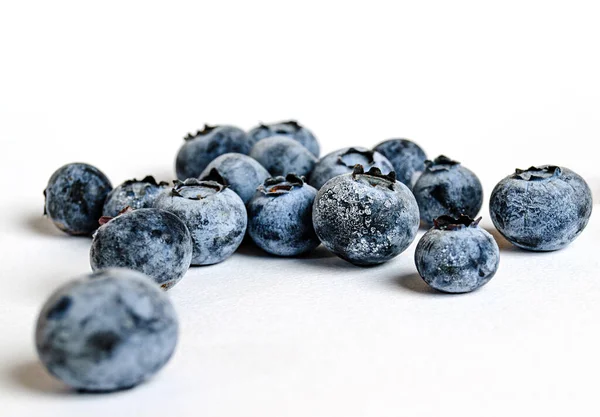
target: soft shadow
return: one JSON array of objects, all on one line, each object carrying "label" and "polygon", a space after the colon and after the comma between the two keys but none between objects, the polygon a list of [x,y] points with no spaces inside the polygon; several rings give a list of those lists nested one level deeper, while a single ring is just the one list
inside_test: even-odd
[{"label": "soft shadow", "polygon": [[10,371],[10,379],[16,384],[29,390],[34,392],[55,395],[59,395],[63,396],[72,394],[74,391],[70,389],[65,385],[48,374],[39,362],[35,361],[17,364]]},{"label": "soft shadow", "polygon": [[23,226],[32,232],[38,234],[62,238],[71,238],[90,239],[92,236],[76,236],[70,235],[60,230],[53,224],[51,220],[42,215],[34,215],[30,214],[23,218]]},{"label": "soft shadow", "polygon": [[444,296],[445,294],[435,290],[426,284],[423,280],[418,273],[408,273],[394,278],[392,282],[396,286],[409,291],[418,293],[436,296]]},{"label": "soft shadow", "polygon": [[496,228],[492,227],[485,227],[484,230],[491,234],[497,243],[500,250],[501,251],[518,252],[522,252],[522,250],[515,246],[510,243]]}]

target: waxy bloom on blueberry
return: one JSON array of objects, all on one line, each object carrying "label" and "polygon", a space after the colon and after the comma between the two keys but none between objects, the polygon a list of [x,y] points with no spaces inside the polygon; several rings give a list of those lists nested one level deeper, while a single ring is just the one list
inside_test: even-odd
[{"label": "waxy bloom on blueberry", "polygon": [[90,165],[82,163],[71,163],[60,168],[52,175],[44,192],[45,198],[45,213],[61,231],[74,235],[89,235],[98,228],[98,221],[102,215],[102,210],[106,197],[112,189],[112,185],[106,176],[98,169]]},{"label": "waxy bloom on blueberry", "polygon": [[357,165],[352,173],[337,176],[330,180],[319,190],[313,206],[313,224],[318,237],[327,248],[345,260],[358,265],[372,265],[386,262],[404,251],[415,238],[419,224],[419,213],[417,204],[413,195],[405,185],[397,181],[393,172],[387,175],[382,174],[378,168],[371,168],[366,174],[361,165]]},{"label": "waxy bloom on blueberry", "polygon": [[275,255],[284,256],[295,256],[309,251],[321,244],[314,231],[312,220],[312,207],[317,191],[312,187],[304,182],[304,178],[289,173],[286,177],[269,178],[258,189],[255,195],[248,204],[248,230],[251,237],[256,244],[265,251]]},{"label": "waxy bloom on blueberry", "polygon": [[292,173],[303,176],[308,176],[312,171],[318,159],[306,148],[294,140],[286,136],[273,136],[259,141],[255,144],[250,153],[250,156],[258,161],[271,175],[278,176],[286,175]]},{"label": "waxy bloom on blueberry", "polygon": [[408,187],[412,189],[418,178],[425,169],[425,162],[427,158],[425,152],[415,143],[407,139],[389,139],[377,145],[374,150],[385,156],[392,164],[396,173],[397,180],[403,183]]},{"label": "waxy bloom on blueberry", "polygon": [[418,272],[425,282],[433,288],[440,291],[450,293],[462,293],[472,291],[486,284],[496,273],[499,263],[499,248],[493,237],[489,233],[478,226],[480,219],[474,220],[466,215],[456,218],[449,216],[442,216],[434,220],[434,227],[425,233],[419,242],[415,251],[415,261]]},{"label": "waxy bloom on blueberry", "polygon": [[273,136],[286,136],[295,140],[308,149],[311,153],[317,157],[319,156],[320,150],[319,144],[313,133],[305,127],[301,125],[295,120],[288,121],[270,124],[261,124],[248,132],[248,136],[256,142],[265,138]]},{"label": "waxy bloom on blueberry", "polygon": [[421,219],[426,225],[431,226],[436,218],[445,215],[457,217],[463,214],[474,218],[480,211],[483,201],[483,191],[481,183],[474,173],[457,162],[442,155],[432,161],[426,161],[426,168],[424,172],[419,178],[413,188],[413,192],[419,206]]},{"label": "waxy bloom on blueberry", "polygon": [[134,179],[126,181],[112,190],[109,194],[105,201],[102,216],[115,217],[122,211],[128,207],[132,209],[151,208],[158,194],[163,191],[168,187],[168,183],[164,182],[157,183],[153,176],[147,176],[141,180]]},{"label": "waxy bloom on blueberry", "polygon": [[166,290],[179,282],[190,266],[193,248],[190,233],[184,223],[175,215],[166,211],[153,208],[145,208],[123,213],[108,221],[98,229],[94,235],[90,252],[90,263],[94,271],[111,267],[124,267],[139,271],[149,276]]},{"label": "waxy bloom on blueberry", "polygon": [[107,269],[74,280],[64,285],[52,294],[43,307],[37,322],[35,337],[37,351],[42,363],[50,373],[74,389],[85,391],[106,392],[131,388],[149,378],[162,368],[173,354],[178,338],[178,320],[174,309],[166,294],[147,277],[138,272],[126,269]]},{"label": "waxy bloom on blueberry", "polygon": [[388,174],[394,170],[390,161],[378,152],[359,147],[350,147],[341,149],[330,153],[321,158],[316,164],[308,182],[318,190],[328,181],[336,176],[353,172],[354,165],[361,164],[365,170],[375,167],[379,168],[384,174]]},{"label": "waxy bloom on blueberry", "polygon": [[189,134],[185,138],[185,143],[179,151],[176,160],[176,169],[177,177],[182,181],[188,178],[195,178],[199,177],[208,164],[217,157],[224,154],[234,152],[248,155],[254,143],[243,130],[233,126],[213,126],[205,125],[204,129],[194,134]]},{"label": "waxy bloom on blueberry", "polygon": [[513,244],[523,249],[535,251],[551,251],[561,249],[573,241],[585,228],[591,215],[593,202],[591,190],[583,178],[569,169],[551,165],[544,165],[523,170],[519,170],[500,181],[493,190],[490,200],[490,212],[493,223],[502,235]]},{"label": "waxy bloom on blueberry", "polygon": [[155,207],[171,212],[180,218],[187,226],[191,234],[193,242],[193,250],[192,265],[208,265],[220,262],[232,255],[242,242],[246,231],[247,221],[247,213],[244,203],[238,195],[224,185],[222,178],[209,179],[204,181],[190,178],[183,182],[177,182],[171,192],[161,193],[155,203]]}]

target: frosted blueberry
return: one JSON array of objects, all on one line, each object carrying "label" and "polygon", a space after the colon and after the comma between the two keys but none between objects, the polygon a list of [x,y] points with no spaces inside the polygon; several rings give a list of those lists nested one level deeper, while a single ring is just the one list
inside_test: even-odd
[{"label": "frosted blueberry", "polygon": [[289,173],[286,177],[276,177],[267,179],[258,189],[255,195],[248,204],[248,230],[251,237],[256,244],[265,251],[275,255],[284,256],[295,256],[309,251],[321,244],[314,231],[312,220],[312,207],[317,191],[312,187],[304,182],[304,178]]},{"label": "frosted blueberry", "polygon": [[425,233],[419,242],[415,251],[415,261],[418,272],[425,282],[433,288],[440,291],[450,293],[462,293],[472,291],[486,284],[496,273],[499,263],[499,249],[497,244],[490,234],[478,226],[480,218],[475,220],[467,216],[456,218],[449,216],[442,216],[434,220],[434,227]]},{"label": "frosted blueberry", "polygon": [[146,274],[165,289],[168,289],[180,281],[190,266],[193,248],[190,233],[184,223],[176,216],[169,212],[153,208],[145,208],[121,214],[102,225],[94,235],[90,252],[90,260],[91,266],[94,271],[111,267],[120,267],[129,268]]},{"label": "frosted blueberry", "polygon": [[242,242],[246,231],[247,223],[247,213],[244,203],[238,195],[223,184],[223,180],[216,181],[212,179],[202,181],[190,178],[183,182],[177,182],[171,192],[161,193],[155,203],[155,207],[171,212],[184,221],[190,231],[193,242],[193,250],[192,265],[208,265],[220,262],[232,255]]},{"label": "frosted blueberry", "polygon": [[273,136],[261,140],[256,143],[250,152],[250,156],[258,161],[271,175],[280,176],[286,175],[292,173],[303,176],[309,175],[312,171],[318,159],[306,148],[296,141],[285,136]]},{"label": "frosted blueberry", "polygon": [[432,161],[426,161],[426,168],[424,172],[419,178],[413,188],[413,192],[419,206],[421,219],[429,227],[433,225],[434,219],[443,215],[458,217],[463,214],[473,218],[479,213],[483,200],[483,191],[481,183],[474,173],[457,162],[442,155]]},{"label": "frosted blueberry", "polygon": [[128,207],[134,209],[147,208],[151,208],[155,199],[159,193],[168,187],[168,183],[164,182],[157,183],[153,176],[147,176],[141,180],[134,179],[126,181],[112,190],[109,194],[104,204],[102,216],[115,217],[123,210]]},{"label": "frosted blueberry", "polygon": [[194,134],[188,134],[185,138],[185,143],[180,149],[177,155],[176,162],[176,173],[178,178],[183,181],[188,178],[197,178],[211,161],[223,154],[232,152],[245,154],[249,154],[254,142],[243,130],[233,126],[213,126],[205,125],[204,129]]},{"label": "frosted blueberry", "polygon": [[245,204],[252,198],[258,186],[271,176],[269,172],[258,162],[249,156],[237,153],[227,153],[216,158],[207,166],[200,176],[200,179],[204,179],[209,176],[212,170],[216,169],[221,176],[232,190],[237,193]]},{"label": "frosted blueberry", "polygon": [[164,366],[173,354],[178,339],[178,321],[175,311],[166,294],[141,273],[125,269],[107,269],[71,281],[54,292],[44,305],[37,321],[35,340],[39,358],[49,372],[72,388],[84,391],[106,392],[131,388],[152,376]]},{"label": "frosted blueberry", "polygon": [[319,156],[320,150],[319,144],[316,138],[312,132],[294,120],[270,124],[261,124],[248,132],[249,137],[253,139],[256,142],[265,138],[273,136],[287,136],[295,140],[308,149],[311,153],[317,157]]},{"label": "frosted blueberry", "polygon": [[490,200],[490,212],[493,223],[502,235],[513,244],[521,248],[534,251],[551,251],[561,249],[573,241],[585,228],[591,215],[593,202],[591,190],[583,178],[569,169],[551,165],[544,165],[523,170],[519,170],[500,181],[493,190]]},{"label": "frosted blueberry", "polygon": [[389,174],[394,169],[390,161],[378,152],[369,150],[362,147],[352,147],[341,149],[330,153],[321,158],[316,164],[308,182],[318,191],[327,181],[336,176],[351,173],[355,165],[360,164],[364,169],[368,170],[373,167],[377,167],[385,174]]},{"label": "frosted blueberry", "polygon": [[415,237],[419,226],[419,213],[417,204],[413,195],[405,185],[395,180],[395,173],[383,175],[378,168],[372,168],[365,173],[361,165],[357,165],[352,173],[337,176],[329,181],[318,191],[313,208],[313,224],[318,237],[327,248],[340,257],[357,265],[374,265],[388,261],[402,252],[411,244]]},{"label": "frosted blueberry", "polygon": [[52,220],[56,227],[65,232],[74,235],[90,235],[98,226],[98,221],[101,216],[104,202],[112,187],[107,177],[98,169],[90,165],[82,163],[71,163],[60,168],[52,175],[44,192],[45,198],[45,208],[44,213]]}]

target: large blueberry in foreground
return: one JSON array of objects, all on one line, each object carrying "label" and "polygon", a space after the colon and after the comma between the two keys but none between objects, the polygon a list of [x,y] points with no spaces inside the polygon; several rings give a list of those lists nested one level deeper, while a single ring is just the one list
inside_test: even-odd
[{"label": "large blueberry in foreground", "polygon": [[285,177],[277,177],[268,179],[258,189],[255,195],[248,204],[248,228],[250,236],[259,247],[272,254],[282,256],[295,256],[309,251],[321,244],[314,231],[312,220],[312,207],[317,191],[309,185],[304,183],[304,179],[293,174],[289,174]]},{"label": "large blueberry in foreground", "polygon": [[499,263],[499,248],[493,237],[487,232],[478,226],[479,220],[474,220],[466,215],[455,218],[448,216],[441,216],[434,221],[434,227],[424,234],[420,240],[415,251],[415,261],[418,272],[425,282],[436,290],[449,293],[463,293],[472,291],[486,284],[496,273]]},{"label": "large blueberry in foreground", "polygon": [[442,155],[432,161],[426,161],[426,168],[424,172],[419,178],[413,188],[413,192],[419,206],[421,219],[427,226],[432,226],[435,218],[445,215],[457,217],[463,214],[474,218],[480,211],[483,201],[483,191],[481,183],[474,173],[457,162]]},{"label": "large blueberry in foreground", "polygon": [[273,136],[259,141],[255,144],[250,153],[250,156],[255,159],[270,172],[273,176],[281,176],[293,173],[303,176],[309,175],[312,171],[318,159],[306,148],[296,141],[285,136]]},{"label": "large blueberry in foreground", "polygon": [[155,199],[161,191],[163,191],[168,187],[168,183],[164,182],[157,183],[153,176],[147,176],[141,180],[134,179],[126,181],[112,190],[109,194],[105,201],[102,216],[115,217],[123,210],[128,207],[133,209],[148,208],[152,207]]},{"label": "large blueberry in foreground", "polygon": [[221,176],[233,191],[237,193],[245,204],[252,198],[258,186],[271,176],[269,172],[258,162],[249,156],[237,153],[227,153],[216,158],[207,166],[200,176],[200,180],[208,177],[213,169],[216,169]]},{"label": "large blueberry in foreground", "polygon": [[523,170],[518,170],[498,183],[491,194],[490,203],[490,212],[493,223],[502,235],[513,244],[521,248],[534,251],[551,251],[561,249],[573,241],[586,228],[593,206],[591,190],[583,178],[567,168],[549,165],[544,165]]},{"label": "large blueberry in foreground", "polygon": [[177,183],[171,192],[162,193],[155,202],[155,207],[171,212],[184,221],[190,231],[193,242],[193,250],[192,265],[208,265],[220,262],[232,255],[242,242],[246,231],[247,221],[247,213],[244,203],[238,195],[221,183],[211,179],[203,181],[189,178],[184,182]]},{"label": "large blueberry in foreground", "polygon": [[248,132],[249,137],[253,139],[256,142],[265,138],[273,136],[287,136],[295,140],[308,149],[313,154],[318,158],[320,151],[319,143],[313,133],[305,127],[301,125],[295,120],[288,121],[270,124],[261,124]]},{"label": "large blueberry in foreground", "polygon": [[425,162],[427,158],[425,152],[415,143],[407,139],[389,139],[377,145],[374,150],[385,156],[392,164],[396,173],[397,180],[403,183],[411,189],[419,177],[425,169]]},{"label": "large blueberry in foreground", "polygon": [[72,281],[54,292],[43,307],[37,322],[35,337],[37,351],[42,363],[50,373],[71,387],[83,391],[106,392],[130,388],[151,377],[165,365],[174,351],[178,336],[178,320],[174,309],[166,294],[141,273],[125,269],[107,269]]},{"label": "large blueberry in foreground", "polygon": [[178,178],[183,181],[188,178],[197,178],[211,161],[223,154],[232,152],[245,154],[249,154],[254,142],[243,130],[233,126],[213,126],[205,125],[204,130],[198,131],[195,135],[189,134],[184,138],[186,142],[179,150],[176,160],[176,173]]},{"label": "large blueberry in foreground", "polygon": [[104,202],[112,187],[107,177],[98,169],[90,165],[82,163],[71,163],[60,168],[52,175],[44,192],[45,198],[45,213],[61,231],[74,235],[88,235],[98,228],[98,221],[101,216]]},{"label": "large blueberry in foreground", "polygon": [[336,176],[351,173],[355,165],[360,164],[366,170],[375,167],[379,168],[384,174],[389,174],[394,169],[391,163],[383,155],[378,152],[372,151],[362,147],[352,147],[341,149],[330,153],[321,158],[316,164],[308,182],[318,190],[328,181]]},{"label": "large blueberry in foreground", "polygon": [[313,224],[318,237],[327,248],[345,260],[358,265],[372,265],[385,262],[403,252],[415,238],[419,224],[419,213],[417,204],[413,195],[405,185],[397,181],[393,172],[384,176],[378,168],[373,168],[364,174],[362,166],[357,165],[352,173],[338,176],[330,180],[319,190],[313,206]]},{"label": "large blueberry in foreground", "polygon": [[111,267],[123,267],[139,271],[149,276],[165,289],[169,289],[179,281],[187,271],[190,265],[193,249],[190,233],[184,223],[176,216],[169,212],[152,208],[147,208],[124,213],[112,219],[100,227],[94,235],[90,252],[90,260],[91,266],[94,271]]}]

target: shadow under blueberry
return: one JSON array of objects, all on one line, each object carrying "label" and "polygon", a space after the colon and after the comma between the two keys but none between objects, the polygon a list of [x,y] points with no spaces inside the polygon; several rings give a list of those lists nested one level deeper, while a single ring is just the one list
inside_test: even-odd
[{"label": "shadow under blueberry", "polygon": [[31,362],[20,363],[12,367],[9,373],[9,377],[13,383],[33,392],[62,396],[77,393],[65,385],[48,374],[41,364],[37,361],[29,361]]},{"label": "shadow under blueberry", "polygon": [[32,232],[37,234],[56,237],[61,238],[70,238],[91,239],[91,236],[78,236],[70,235],[58,229],[52,222],[52,221],[41,214],[37,215],[33,214],[28,214],[23,219],[22,223],[24,227]]},{"label": "shadow under blueberry", "polygon": [[484,230],[491,234],[497,243],[500,251],[508,252],[521,253],[525,251],[515,246],[508,241],[496,228],[492,227],[485,227]]},{"label": "shadow under blueberry", "polygon": [[423,280],[418,273],[414,272],[415,273],[410,273],[401,275],[396,277],[392,280],[393,285],[402,289],[417,293],[430,295],[437,296],[442,296],[447,295],[435,290],[426,284]]}]

